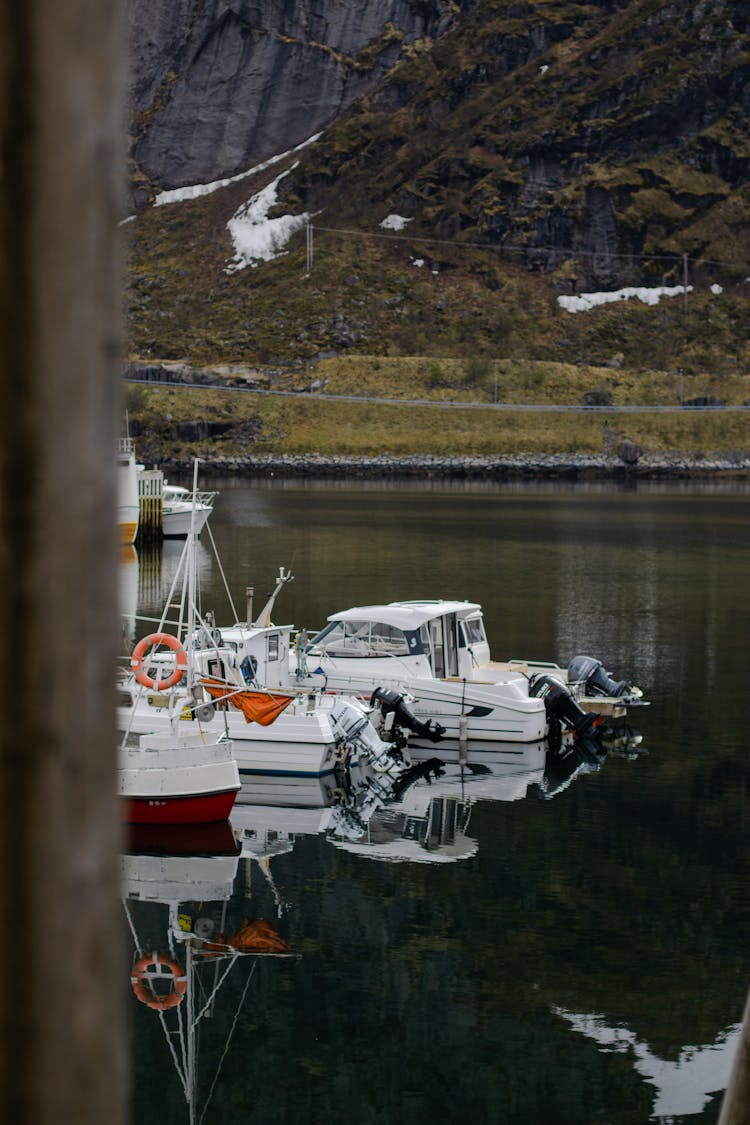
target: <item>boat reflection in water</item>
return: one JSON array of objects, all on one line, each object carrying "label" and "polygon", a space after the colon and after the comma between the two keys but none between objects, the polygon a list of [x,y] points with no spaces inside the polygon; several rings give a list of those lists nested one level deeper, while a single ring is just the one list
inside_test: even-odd
[{"label": "boat reflection in water", "polygon": [[440,758],[441,743],[435,749],[435,756],[419,761],[396,777],[375,773],[364,760],[337,776],[317,779],[256,776],[244,784],[231,818],[243,846],[265,846],[269,840],[289,851],[297,835],[322,835],[336,847],[377,860],[409,862],[451,862],[477,854],[477,842],[467,834],[472,806],[478,801],[512,802],[533,794],[550,799],[568,787],[579,776],[601,769],[608,755],[633,758],[645,753],[639,733],[623,723],[609,742],[581,740],[564,734],[552,745],[546,740],[535,743],[504,744],[498,753],[498,743],[484,745],[472,741],[468,764]]},{"label": "boat reflection in water", "polygon": [[[290,854],[301,836],[321,836],[338,849],[373,860],[415,863],[450,863],[476,855],[479,843],[468,832],[471,810],[477,802],[514,802],[536,793],[550,798],[593,765],[592,751],[565,739],[553,750],[544,742],[511,748],[511,755],[496,755],[492,764],[457,765],[434,758],[416,764],[396,776],[375,772],[367,758],[330,778],[255,776],[245,784],[228,822],[186,826],[130,825],[127,851],[121,858],[122,892],[131,954],[130,983],[135,1013],[136,1043],[148,1034],[141,1021],[160,1026],[187,1108],[189,1125],[203,1120],[237,1029],[241,1027],[233,1053],[247,1049],[246,1024],[239,1020],[260,958],[298,958],[279,928],[287,907],[270,869],[273,858]],[[268,906],[270,894],[275,921],[256,915],[261,897]],[[202,1033],[207,1056],[199,1069],[201,1030],[210,1017],[211,1036]],[[596,768],[601,768],[605,756],[600,746]],[[218,1061],[209,1077],[209,1059]],[[261,873],[260,890],[252,876]]]},{"label": "boat reflection in water", "polygon": [[[131,826],[128,851],[121,858],[122,896],[129,930],[132,959],[129,982],[138,1007],[160,1024],[187,1104],[189,1125],[203,1119],[260,958],[296,958],[275,924],[259,918],[232,919],[229,903],[237,901],[236,886],[243,854],[232,827],[225,822],[199,826]],[[198,1100],[198,1050],[202,1021],[216,1015],[216,1002],[222,990],[233,1010],[217,1067],[201,1106]],[[245,966],[244,982],[232,972]]]}]

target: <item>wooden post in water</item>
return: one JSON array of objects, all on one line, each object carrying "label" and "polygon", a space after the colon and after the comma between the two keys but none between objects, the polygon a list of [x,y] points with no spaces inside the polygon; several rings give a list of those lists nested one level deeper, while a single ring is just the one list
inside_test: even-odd
[{"label": "wooden post in water", "polygon": [[728,1086],[723,1099],[718,1125],[750,1125],[750,992],[745,1007],[742,1027]]},{"label": "wooden post in water", "polygon": [[0,681],[4,703],[0,742],[0,1120],[14,1125],[121,1125],[125,1121],[122,1004],[128,970],[123,953],[118,854],[121,837],[115,770],[114,667],[118,644],[116,491],[115,464],[120,356],[118,221],[121,217],[124,20],[121,0],[0,0],[0,359],[3,395],[0,425]]},{"label": "wooden post in water", "polygon": [[139,539],[146,540],[156,538],[161,539],[163,530],[162,516],[163,512],[163,474],[162,470],[140,470],[138,474],[139,522]]}]

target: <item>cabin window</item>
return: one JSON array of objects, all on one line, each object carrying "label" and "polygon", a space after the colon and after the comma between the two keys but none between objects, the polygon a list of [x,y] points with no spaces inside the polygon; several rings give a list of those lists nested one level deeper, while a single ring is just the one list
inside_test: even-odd
[{"label": "cabin window", "polygon": [[462,630],[462,643],[464,640],[466,645],[462,644],[463,647],[486,642],[486,636],[482,619],[478,617],[476,618],[466,618],[461,621]]},{"label": "cabin window", "polygon": [[279,657],[279,634],[270,634],[267,639],[267,655],[268,661],[278,661]]},{"label": "cabin window", "polygon": [[420,631],[406,633],[398,628],[383,622],[356,621],[333,622],[315,637],[310,647],[333,657],[361,657],[368,658],[404,656],[421,651],[424,641]]},{"label": "cabin window", "polygon": [[369,642],[371,656],[405,656],[409,654],[409,650],[406,638],[402,630],[384,623],[374,622],[371,627]]}]

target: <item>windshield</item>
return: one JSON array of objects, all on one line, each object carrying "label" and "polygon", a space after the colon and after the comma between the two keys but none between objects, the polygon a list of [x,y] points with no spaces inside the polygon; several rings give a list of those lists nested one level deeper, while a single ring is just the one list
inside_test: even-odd
[{"label": "windshield", "polygon": [[332,656],[345,657],[386,657],[405,656],[423,651],[423,640],[420,630],[405,632],[391,625],[381,622],[357,621],[331,622],[314,638],[310,647]]}]

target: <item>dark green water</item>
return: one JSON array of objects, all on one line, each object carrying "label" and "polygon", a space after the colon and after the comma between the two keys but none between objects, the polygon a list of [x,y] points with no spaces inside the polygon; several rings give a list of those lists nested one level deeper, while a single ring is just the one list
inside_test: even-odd
[{"label": "dark green water", "polygon": [[[232,968],[200,1026],[195,1122],[362,1123],[499,1121],[519,1125],[639,1125],[648,1121],[714,1123],[750,978],[748,878],[750,804],[747,718],[750,700],[746,661],[750,615],[750,491],[735,488],[398,486],[272,483],[251,485],[221,482],[212,528],[236,607],[243,614],[245,586],[253,585],[258,608],[282,564],[296,574],[281,596],[274,619],[315,630],[333,610],[377,601],[446,596],[481,601],[495,658],[568,659],[578,651],[598,655],[613,673],[639,683],[652,703],[634,718],[650,754],[633,761],[611,758],[548,801],[533,781],[519,800],[473,799],[465,831],[473,854],[453,862],[383,862],[336,846],[314,823],[279,811],[257,828],[283,837],[267,867],[242,857],[227,908],[226,931],[247,916],[271,918],[299,956],[293,960],[243,958]],[[127,992],[133,1032],[133,1121],[140,1125],[191,1121],[160,1017]],[[171,543],[128,567],[141,612],[158,614],[179,545]],[[167,906],[137,901],[131,914],[140,948],[166,947]],[[204,535],[200,570],[204,608],[215,602],[219,622],[228,618],[222,580]],[[182,908],[190,915],[219,913],[221,903],[197,905],[188,878]]]}]

